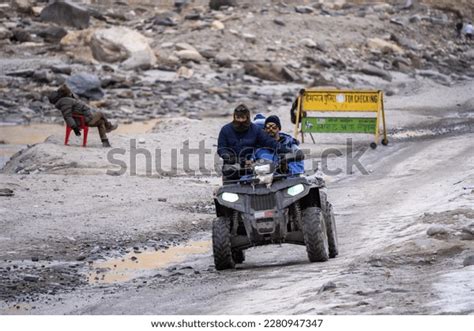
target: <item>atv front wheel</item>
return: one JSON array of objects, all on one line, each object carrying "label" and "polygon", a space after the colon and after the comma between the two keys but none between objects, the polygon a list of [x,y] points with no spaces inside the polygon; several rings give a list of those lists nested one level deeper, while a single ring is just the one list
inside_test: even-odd
[{"label": "atv front wheel", "polygon": [[213,252],[215,268],[218,270],[232,269],[236,266],[232,257],[231,243],[230,230],[230,220],[225,217],[218,217],[213,221],[212,230],[212,236]]},{"label": "atv front wheel", "polygon": [[233,250],[232,252],[232,256],[233,260],[236,264],[240,264],[244,262],[245,260],[245,254],[243,250]]},{"label": "atv front wheel", "polygon": [[327,232],[329,251],[329,257],[331,258],[335,258],[338,254],[338,243],[336,226],[334,214],[332,207],[332,205],[328,202],[326,207],[325,218],[325,223]]},{"label": "atv front wheel", "polygon": [[325,223],[321,209],[314,207],[308,207],[303,212],[303,231],[304,239],[309,260],[312,262],[322,262],[327,261],[329,257],[328,246],[328,240]]}]

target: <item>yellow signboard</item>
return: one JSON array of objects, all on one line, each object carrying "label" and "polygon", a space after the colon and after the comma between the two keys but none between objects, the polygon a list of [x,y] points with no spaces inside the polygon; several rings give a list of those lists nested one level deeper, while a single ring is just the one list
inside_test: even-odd
[{"label": "yellow signboard", "polygon": [[335,90],[333,91],[305,91],[302,101],[303,101],[303,107],[304,111],[331,112],[338,111],[345,112],[343,111],[352,112],[378,112],[380,108],[381,98],[381,93],[378,91],[339,91]]},{"label": "yellow signboard", "polygon": [[[314,140],[312,133],[374,133],[375,137],[375,142],[371,144],[371,148],[376,148],[379,137],[379,124],[382,119],[384,137],[382,141],[383,146],[388,144],[383,103],[383,92],[372,90],[301,90],[298,98],[297,107],[295,131],[295,138],[300,131],[304,142],[304,133],[310,133],[312,139]],[[319,116],[308,116],[311,112],[315,113],[334,112],[339,112],[347,114],[343,116],[327,116],[323,117]],[[372,117],[347,117],[348,112],[362,112],[372,114]],[[299,129],[301,122],[301,129]]]}]

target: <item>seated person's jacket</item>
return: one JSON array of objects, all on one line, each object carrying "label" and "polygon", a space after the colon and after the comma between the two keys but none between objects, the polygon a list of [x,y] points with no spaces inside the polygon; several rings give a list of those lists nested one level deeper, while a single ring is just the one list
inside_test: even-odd
[{"label": "seated person's jacket", "polygon": [[91,108],[84,103],[79,100],[73,98],[67,97],[62,97],[55,103],[55,107],[60,110],[62,114],[64,119],[69,126],[74,129],[74,128],[79,127],[72,115],[80,115],[84,116],[86,124],[92,120],[92,113]]}]

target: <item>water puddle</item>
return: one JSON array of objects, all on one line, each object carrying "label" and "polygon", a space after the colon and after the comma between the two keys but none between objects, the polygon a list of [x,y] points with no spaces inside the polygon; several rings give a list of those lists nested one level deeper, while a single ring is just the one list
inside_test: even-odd
[{"label": "water puddle", "polygon": [[211,241],[195,241],[182,246],[175,246],[162,251],[145,251],[141,253],[132,252],[122,257],[105,261],[96,261],[91,266],[91,271],[88,275],[88,282],[92,284],[108,284],[128,281],[128,280],[149,274],[157,269],[161,269],[173,263],[179,263],[194,255],[206,253],[210,250],[211,245]]},{"label": "water puddle", "polygon": [[[22,145],[40,143],[44,141],[48,136],[55,135],[64,136],[65,132],[65,128],[63,124],[42,124],[20,125],[2,125],[0,122],[0,141],[4,141],[4,143],[14,145]],[[124,134],[145,133],[151,130],[159,120],[157,119],[141,122],[135,122],[128,124],[120,124],[118,128],[114,133]],[[93,132],[97,130],[97,129],[92,128]]]},{"label": "water puddle", "polygon": [[[64,136],[65,132],[65,128],[63,124],[42,124],[20,125],[9,125],[5,123],[0,123],[0,169],[4,166],[11,156],[28,145],[45,142],[46,138],[52,135],[56,135],[60,137]],[[127,134],[138,134],[150,132],[159,121],[158,119],[141,122],[135,122],[128,124],[120,124],[117,130],[112,133]],[[93,134],[96,134],[96,129],[92,128],[91,127]],[[75,138],[73,134],[73,139]]]}]

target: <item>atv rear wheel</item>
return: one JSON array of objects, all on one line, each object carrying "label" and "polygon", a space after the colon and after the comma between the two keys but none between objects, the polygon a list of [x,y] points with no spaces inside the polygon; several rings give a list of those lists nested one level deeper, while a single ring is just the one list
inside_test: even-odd
[{"label": "atv rear wheel", "polygon": [[321,209],[314,207],[308,207],[303,212],[303,231],[304,239],[309,260],[312,262],[322,262],[327,261],[329,257],[327,232],[326,230],[325,223]]},{"label": "atv rear wheel", "polygon": [[332,205],[328,202],[326,207],[325,218],[325,223],[327,232],[329,251],[329,257],[331,258],[335,258],[338,254],[338,243],[336,226],[334,214],[333,212]]},{"label": "atv rear wheel", "polygon": [[235,264],[232,255],[231,245],[230,226],[230,220],[225,217],[218,217],[213,221],[212,230],[212,236],[213,252],[215,268],[219,270],[231,269],[235,267]]},{"label": "atv rear wheel", "polygon": [[245,260],[245,254],[243,250],[233,250],[232,252],[232,256],[233,260],[236,264],[240,264],[244,262]]}]

